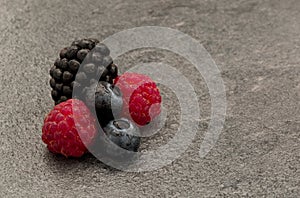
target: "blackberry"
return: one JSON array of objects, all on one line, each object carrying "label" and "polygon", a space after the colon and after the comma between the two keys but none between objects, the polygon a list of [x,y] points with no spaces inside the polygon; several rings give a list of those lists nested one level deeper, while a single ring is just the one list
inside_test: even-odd
[{"label": "blackberry", "polygon": [[83,95],[85,96],[84,100],[86,104],[89,108],[95,108],[97,116],[99,122],[102,127],[106,125],[110,121],[115,119],[114,116],[118,116],[121,112],[123,104],[122,95],[118,87],[104,81],[99,81],[101,82],[95,82],[89,87],[85,88],[82,95]]},{"label": "blackberry", "polygon": [[[118,69],[110,56],[110,51],[107,46],[101,43],[95,39],[80,39],[82,40],[77,40],[72,43],[71,46],[63,48],[59,54],[59,58],[57,58],[50,70],[50,85],[52,89],[51,95],[56,105],[68,99],[72,98],[73,88],[76,87],[80,87],[80,91],[89,86],[96,81],[95,79],[100,77],[100,81],[104,81],[112,83],[114,78],[116,78],[118,74]],[[82,69],[79,70],[80,65],[82,65]]]}]

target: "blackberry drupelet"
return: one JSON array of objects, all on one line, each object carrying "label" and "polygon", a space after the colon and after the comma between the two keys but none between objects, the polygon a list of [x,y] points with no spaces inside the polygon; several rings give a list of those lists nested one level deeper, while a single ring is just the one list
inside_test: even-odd
[{"label": "blackberry drupelet", "polygon": [[[57,58],[50,70],[50,85],[52,89],[51,93],[52,97],[56,105],[68,99],[72,98],[73,89],[75,86],[80,88],[82,90],[98,80],[95,80],[100,77],[100,81],[104,81],[112,83],[114,78],[116,78],[118,74],[118,69],[110,56],[110,51],[107,46],[101,43],[95,39],[80,39],[82,40],[77,40],[72,43],[71,46],[63,48],[59,54],[59,58]],[[79,70],[81,64],[83,68]]]}]

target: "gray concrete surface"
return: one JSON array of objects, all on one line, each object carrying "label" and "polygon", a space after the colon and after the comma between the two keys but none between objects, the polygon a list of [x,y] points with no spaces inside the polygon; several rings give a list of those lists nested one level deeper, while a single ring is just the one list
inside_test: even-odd
[{"label": "gray concrete surface", "polygon": [[[135,0],[121,1],[93,0],[79,1],[49,1],[27,0],[14,1],[0,0],[0,64],[1,70],[0,99],[0,177],[0,197],[300,197],[300,99],[299,95],[300,91],[300,0],[283,1],[279,0],[233,0],[173,1],[169,0],[139,1]],[[139,173],[127,173],[108,168],[93,157],[88,155],[81,159],[68,159],[50,154],[41,140],[41,128],[44,115],[52,108],[48,83],[48,70],[55,59],[60,48],[69,44],[76,37],[95,37],[101,40],[112,34],[125,29],[145,25],[155,25],[175,28],[199,40],[211,54],[222,72],[222,76],[225,81],[228,107],[225,128],[216,146],[204,159],[199,158],[198,153],[209,120],[210,106],[209,94],[201,76],[192,74],[193,68],[188,62],[173,54],[148,50],[130,53],[119,58],[116,62],[124,67],[139,61],[145,62],[156,60],[170,62],[190,79],[198,95],[203,116],[196,139],[184,154],[170,165],[156,171]],[[166,126],[165,133],[145,141],[142,149],[150,149],[167,142],[172,130],[176,124],[176,118],[179,114],[178,106],[168,106],[172,115]],[[164,96],[175,100],[172,94]]]}]

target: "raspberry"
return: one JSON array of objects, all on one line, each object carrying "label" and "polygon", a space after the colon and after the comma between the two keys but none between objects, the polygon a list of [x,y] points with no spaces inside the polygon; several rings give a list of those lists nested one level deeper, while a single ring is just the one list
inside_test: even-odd
[{"label": "raspberry", "polygon": [[[67,157],[80,157],[88,151],[85,145],[90,146],[97,132],[96,128],[95,119],[91,114],[89,110],[82,101],[75,99],[70,99],[65,102],[63,102],[55,106],[53,110],[46,116],[42,130],[42,141],[46,144],[50,152],[62,154]],[[84,146],[83,141],[85,144]]]},{"label": "raspberry", "polygon": [[151,78],[147,76],[142,74],[132,73],[125,73],[115,79],[115,85],[119,87],[123,95],[123,113],[125,117],[129,117],[128,114],[130,114],[130,116],[138,125],[143,126],[147,124],[156,117],[160,114],[161,108],[161,96],[158,88],[155,83]]}]

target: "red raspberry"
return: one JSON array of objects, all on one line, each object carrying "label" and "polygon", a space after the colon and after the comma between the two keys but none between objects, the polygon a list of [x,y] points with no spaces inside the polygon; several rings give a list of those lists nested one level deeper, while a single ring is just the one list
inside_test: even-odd
[{"label": "red raspberry", "polygon": [[96,135],[96,120],[92,115],[89,110],[82,101],[75,99],[70,99],[67,101],[59,104],[55,106],[53,110],[46,116],[42,130],[42,139],[44,143],[46,143],[49,150],[54,153],[59,153],[67,157],[80,157],[88,151],[83,142],[88,146],[92,143],[92,141]]},{"label": "red raspberry", "polygon": [[154,81],[149,77],[145,75],[141,74],[133,73],[124,73],[124,74],[116,78],[115,83],[116,86],[119,87],[123,95],[123,112],[125,117],[129,117],[128,115],[128,111],[131,117],[137,124],[142,126],[147,124],[161,113],[161,96],[159,90],[156,85]]}]

